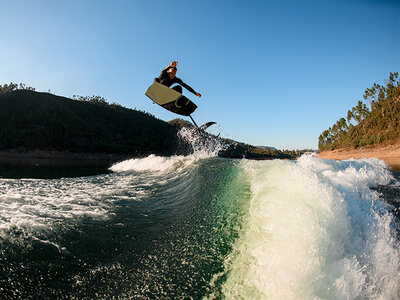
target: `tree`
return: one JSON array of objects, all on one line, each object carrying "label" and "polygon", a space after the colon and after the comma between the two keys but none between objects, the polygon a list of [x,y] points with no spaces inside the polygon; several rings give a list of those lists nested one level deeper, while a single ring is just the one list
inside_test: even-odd
[{"label": "tree", "polygon": [[374,83],[372,87],[365,90],[363,97],[366,102],[358,101],[357,105],[348,110],[346,118],[341,118],[331,127],[323,132],[319,137],[319,144],[320,150],[336,147],[357,147],[373,143],[378,143],[398,137],[400,137],[400,87],[399,72],[390,73],[389,79],[385,81],[384,85]]},{"label": "tree", "polygon": [[0,95],[3,94],[4,94],[18,90],[28,90],[35,91],[35,88],[28,86],[24,85],[26,84],[20,83],[19,85],[11,82],[10,84],[6,84],[0,85]]}]

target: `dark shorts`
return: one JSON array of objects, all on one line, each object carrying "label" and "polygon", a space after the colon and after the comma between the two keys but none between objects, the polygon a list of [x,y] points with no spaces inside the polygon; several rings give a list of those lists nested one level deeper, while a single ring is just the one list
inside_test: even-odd
[{"label": "dark shorts", "polygon": [[175,86],[171,88],[173,89],[181,94],[183,94],[182,86],[178,85]]}]

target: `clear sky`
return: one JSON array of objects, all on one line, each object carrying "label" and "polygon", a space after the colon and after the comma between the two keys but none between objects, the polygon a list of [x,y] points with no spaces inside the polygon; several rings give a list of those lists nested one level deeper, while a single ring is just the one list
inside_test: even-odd
[{"label": "clear sky", "polygon": [[256,145],[266,145],[284,149],[317,148],[318,135],[342,117],[361,99],[365,89],[371,87],[374,82],[382,84],[391,72],[400,71],[400,1],[150,1],[104,1],[74,0],[66,1],[0,0],[0,84],[12,82],[28,84],[40,91],[48,91],[65,97],[98,95],[127,107],[146,111],[163,120],[171,120],[177,116],[152,103],[144,94],[154,77],[173,60],[179,60],[177,76],[203,95],[201,99],[184,91],[199,107],[193,116],[199,124],[215,120],[219,126],[214,126],[213,133],[221,132],[221,136]]}]

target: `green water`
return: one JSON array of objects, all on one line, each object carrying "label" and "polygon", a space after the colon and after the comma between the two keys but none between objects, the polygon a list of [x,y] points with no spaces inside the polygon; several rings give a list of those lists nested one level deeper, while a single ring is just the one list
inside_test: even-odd
[{"label": "green water", "polygon": [[187,157],[150,157],[122,162],[104,173],[73,177],[55,176],[48,178],[0,178],[0,291],[2,299],[303,299],[393,299],[399,296],[399,272],[400,263],[397,211],[399,206],[400,188],[398,178],[379,160],[366,160],[339,162],[321,160],[307,155],[296,162],[234,160],[192,155]]},{"label": "green water", "polygon": [[[34,195],[29,200],[23,196],[16,201],[31,201],[34,208],[42,211],[32,218],[32,225],[11,226],[3,233],[0,286],[7,297],[25,298],[107,298],[112,295],[124,298],[139,297],[159,298],[163,296],[200,298],[210,292],[209,283],[214,273],[223,272],[223,260],[231,250],[238,233],[244,208],[248,203],[249,187],[243,184],[243,173],[234,161],[208,159],[176,173],[160,174],[125,172],[81,178],[71,178],[59,180],[6,180],[3,185],[16,188],[23,193],[35,193],[45,195],[37,202],[48,201],[50,205],[39,208]],[[76,196],[64,211],[71,214],[72,209],[77,213],[71,217],[52,215],[51,210],[57,209],[55,201]],[[96,208],[99,213],[90,215]],[[88,198],[96,201],[84,202]]]}]

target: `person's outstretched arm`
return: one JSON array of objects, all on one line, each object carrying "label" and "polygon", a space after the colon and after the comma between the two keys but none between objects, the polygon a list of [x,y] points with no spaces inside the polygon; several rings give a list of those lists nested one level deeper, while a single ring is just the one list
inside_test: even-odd
[{"label": "person's outstretched arm", "polygon": [[201,97],[201,94],[196,92],[194,89],[185,83],[179,78],[176,78],[176,82],[181,85],[189,91],[199,97]]}]

